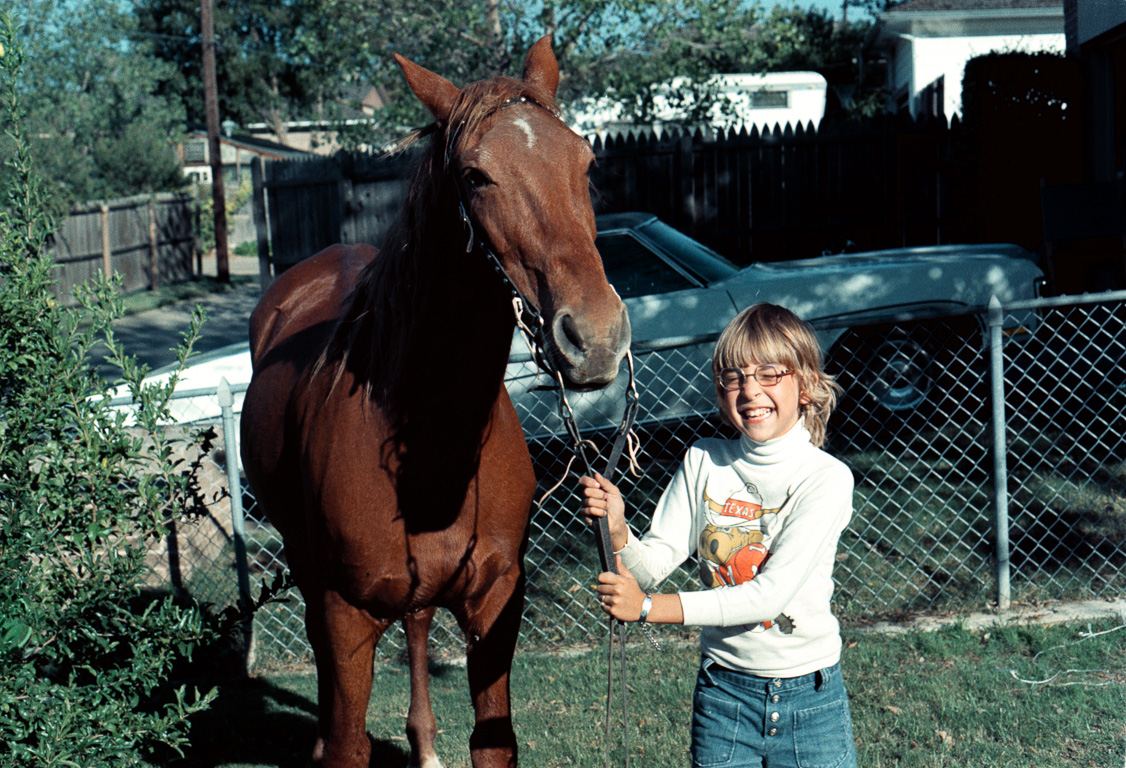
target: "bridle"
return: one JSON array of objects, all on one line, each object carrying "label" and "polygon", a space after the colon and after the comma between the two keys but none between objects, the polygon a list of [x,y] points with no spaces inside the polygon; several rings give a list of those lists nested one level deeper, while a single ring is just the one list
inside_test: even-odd
[{"label": "bridle", "polygon": [[[562,374],[548,353],[549,345],[543,316],[536,305],[515,284],[487,239],[479,235],[468,212],[467,197],[461,177],[454,171],[451,175],[457,193],[460,219],[469,232],[465,252],[472,253],[475,246],[485,257],[510,293],[516,323],[527,340],[536,364],[553,378],[558,387],[559,397],[559,414],[572,440],[572,446],[589,476],[595,473],[583,447],[588,444],[583,440],[572,409],[567,399]],[[632,354],[627,351],[629,381],[626,390],[626,406],[621,424],[615,432],[614,441],[603,476],[610,479],[615,471],[635,420],[639,402],[635,379]],[[616,571],[608,530],[602,525],[597,536],[602,569]],[[445,153],[445,170],[450,173],[456,140],[464,126],[464,121],[448,134]],[[532,104],[555,115],[553,111],[521,95],[503,102],[494,111],[518,104]]]},{"label": "bridle", "polygon": [[[543,317],[535,303],[528,299],[513,281],[484,235],[479,235],[468,212],[467,198],[462,179],[456,170],[452,171],[454,146],[465,124],[464,120],[447,134],[444,171],[450,173],[457,193],[460,219],[469,232],[465,252],[472,253],[475,247],[483,254],[510,293],[516,324],[524,336],[536,364],[553,378],[558,388],[558,413],[567,430],[575,456],[581,461],[587,476],[594,476],[594,470],[586,451],[589,442],[583,439],[574,412],[567,399],[563,377],[548,351],[549,346]],[[621,423],[614,433],[612,446],[602,476],[608,480],[612,479],[635,422],[639,404],[632,354],[627,350],[626,356],[629,378],[625,396],[626,403]],[[626,675],[625,622],[615,621],[618,629],[620,653],[625,764],[628,768],[628,713]],[[618,572],[606,518],[601,517],[595,529],[598,554],[603,571]],[[606,737],[605,758],[608,767],[610,763],[609,749],[610,709],[612,696],[614,633],[611,627],[609,643],[607,703],[605,729]],[[496,107],[494,112],[518,104],[532,104],[558,117],[554,111],[524,96],[518,96],[507,100]],[[641,628],[654,649],[660,648],[647,623],[641,623]]]}]

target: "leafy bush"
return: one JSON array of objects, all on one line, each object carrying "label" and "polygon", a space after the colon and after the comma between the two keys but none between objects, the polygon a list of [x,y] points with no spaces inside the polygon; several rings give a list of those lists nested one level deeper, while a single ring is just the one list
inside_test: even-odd
[{"label": "leafy bush", "polygon": [[[192,467],[178,464],[157,425],[174,385],[142,388],[145,371],[123,354],[109,323],[121,309],[115,285],[104,280],[81,292],[81,309],[66,309],[53,301],[49,259],[42,246],[53,225],[45,206],[46,194],[21,131],[21,109],[16,87],[24,57],[10,16],[0,11],[0,96],[9,144],[9,187],[0,219],[0,670],[0,748],[6,766],[129,766],[185,743],[189,716],[207,706],[213,696],[170,689],[172,670],[212,633],[201,610],[171,596],[143,591],[146,545],[162,535],[169,517],[190,514],[201,502]],[[108,406],[106,386],[87,360],[98,340],[105,342],[139,403],[134,416]],[[187,355],[203,317],[197,314],[186,334],[181,359]]]},{"label": "leafy bush", "polygon": [[[196,185],[196,196],[199,200],[200,210],[198,220],[199,229],[198,238],[200,245],[204,252],[208,252],[215,247],[214,206],[212,187],[208,185]],[[251,179],[247,175],[232,195],[228,196],[225,201],[225,206],[228,222],[253,196],[253,188]]]}]

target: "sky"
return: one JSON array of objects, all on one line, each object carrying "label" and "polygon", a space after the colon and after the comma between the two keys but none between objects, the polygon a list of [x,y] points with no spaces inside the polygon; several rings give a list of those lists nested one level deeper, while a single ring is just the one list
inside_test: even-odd
[{"label": "sky", "polygon": [[[764,8],[779,4],[789,7],[793,5],[803,8],[810,8],[821,11],[827,11],[834,17],[839,19],[842,15],[843,5],[843,0],[796,0],[792,2],[776,3],[769,0],[763,0]],[[850,5],[848,10],[849,18],[853,21],[858,21],[869,17],[865,8],[853,4],[856,0],[850,0]]]}]

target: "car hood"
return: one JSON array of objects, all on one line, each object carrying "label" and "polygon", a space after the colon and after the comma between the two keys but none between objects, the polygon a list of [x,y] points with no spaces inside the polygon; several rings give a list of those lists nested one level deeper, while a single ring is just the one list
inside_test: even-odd
[{"label": "car hood", "polygon": [[861,316],[865,321],[896,320],[908,311],[917,317],[921,308],[946,311],[985,306],[994,294],[1002,303],[1035,298],[1037,281],[1044,277],[1033,254],[1016,245],[992,245],[944,246],[837,255],[796,261],[752,264],[729,278],[715,283],[710,288],[725,290],[735,306],[742,308],[762,300],[786,306],[807,321],[822,324],[838,319],[854,322]]}]

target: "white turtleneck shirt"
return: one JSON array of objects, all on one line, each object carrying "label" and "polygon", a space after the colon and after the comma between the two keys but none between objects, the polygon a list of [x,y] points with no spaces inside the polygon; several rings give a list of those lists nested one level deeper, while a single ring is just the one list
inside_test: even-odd
[{"label": "white turtleneck shirt", "polygon": [[721,665],[765,677],[797,677],[839,662],[841,645],[838,622],[831,612],[832,572],[839,536],[851,518],[853,481],[850,469],[813,445],[802,422],[784,435],[759,444],[742,435],[738,440],[704,439],[693,445],[657,505],[649,532],[640,540],[631,533],[621,553],[623,562],[643,589],[651,590],[687,559],[696,554],[704,589],[679,593],[686,625],[702,626],[701,652]]}]

